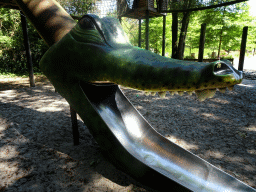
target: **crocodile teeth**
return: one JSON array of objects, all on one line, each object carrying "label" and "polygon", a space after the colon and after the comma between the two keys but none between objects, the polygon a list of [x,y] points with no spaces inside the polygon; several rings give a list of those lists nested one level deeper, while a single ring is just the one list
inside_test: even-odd
[{"label": "crocodile teeth", "polygon": [[233,91],[234,86],[229,86],[231,87],[227,87],[229,91]]},{"label": "crocodile teeth", "polygon": [[178,91],[178,94],[181,96],[183,96],[184,92],[182,91]]},{"label": "crocodile teeth", "polygon": [[146,92],[148,91],[144,92],[144,93],[146,96],[150,95],[150,92]]},{"label": "crocodile teeth", "polygon": [[188,95],[192,96],[193,92],[191,91],[187,91]]},{"label": "crocodile teeth", "polygon": [[170,95],[174,96],[172,95],[177,94],[179,93],[176,91],[169,91]]},{"label": "crocodile teeth", "polygon": [[154,96],[155,96],[157,92],[151,92],[151,95]]},{"label": "crocodile teeth", "polygon": [[196,95],[198,96],[199,101],[203,101],[208,98],[212,98],[215,94],[216,93],[216,89],[210,89],[208,90],[204,90],[196,91]]},{"label": "crocodile teeth", "polygon": [[162,98],[164,98],[166,96],[166,92],[158,92],[159,96]]},{"label": "crocodile teeth", "polygon": [[219,88],[219,90],[221,93],[225,93],[226,89],[227,88]]}]

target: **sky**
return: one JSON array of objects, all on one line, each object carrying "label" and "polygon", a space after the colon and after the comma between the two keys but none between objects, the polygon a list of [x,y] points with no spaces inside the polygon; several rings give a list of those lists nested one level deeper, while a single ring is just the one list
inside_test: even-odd
[{"label": "sky", "polygon": [[256,16],[256,10],[255,12],[256,8],[256,0],[249,0],[248,3],[250,6],[250,13],[252,16]]}]

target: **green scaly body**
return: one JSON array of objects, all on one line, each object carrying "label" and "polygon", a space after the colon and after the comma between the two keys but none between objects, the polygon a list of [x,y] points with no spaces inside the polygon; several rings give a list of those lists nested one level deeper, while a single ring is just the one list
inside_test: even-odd
[{"label": "green scaly body", "polygon": [[58,81],[65,82],[69,81],[102,82],[106,81],[118,84],[135,89],[140,90],[154,92],[177,91],[195,91],[200,93],[204,90],[212,90],[218,88],[224,88],[229,87],[241,82],[242,78],[241,73],[230,66],[223,63],[219,64],[217,62],[208,64],[204,63],[183,61],[164,57],[138,47],[135,47],[130,44],[117,20],[110,18],[101,19],[93,15],[86,15],[79,24],[78,24],[60,41],[52,46],[43,57],[40,64],[42,70],[55,86],[58,91]]}]

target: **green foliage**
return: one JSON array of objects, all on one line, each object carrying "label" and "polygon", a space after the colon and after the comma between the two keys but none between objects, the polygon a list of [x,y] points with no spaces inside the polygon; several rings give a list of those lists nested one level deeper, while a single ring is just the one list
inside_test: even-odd
[{"label": "green foliage", "polygon": [[129,39],[132,44],[132,45],[137,46],[138,46],[138,32],[139,28],[138,30],[139,23],[137,19],[132,19],[123,17],[121,21],[122,28],[123,28],[125,32],[128,36]]},{"label": "green foliage", "polygon": [[[6,73],[27,74],[27,61],[25,49],[23,39],[23,34],[21,24],[20,15],[19,11],[10,9],[0,8],[0,25],[1,29],[0,34],[0,73]],[[48,48],[44,41],[40,37],[37,32],[32,25],[28,21],[28,32],[31,52],[33,65],[35,73],[40,72],[39,66],[39,62],[45,52]],[[82,15],[87,13],[87,11],[93,8],[93,4],[97,1],[93,0],[71,0],[73,1],[65,0],[60,0],[61,5],[66,9],[69,14],[76,15]]]},{"label": "green foliage", "polygon": [[197,11],[193,18],[191,18],[188,33],[186,44],[191,47],[198,47],[199,44],[200,26],[203,22],[207,24],[206,29],[206,33],[205,48],[209,48],[213,51],[218,51],[219,46],[221,45],[221,50],[228,50],[226,51],[235,50],[239,50],[240,48],[243,26],[249,26],[247,49],[251,49],[256,46],[256,41],[253,42],[253,38],[255,41],[255,32],[255,22],[252,22],[254,18],[249,15],[249,8],[247,3],[239,3],[232,6],[223,7],[201,11]]},{"label": "green foliage", "polygon": [[57,0],[61,5],[70,15],[81,16],[86,14],[89,10],[93,10],[95,6],[94,6],[97,0]]},{"label": "green foliage", "polygon": [[[193,12],[190,16],[190,21],[187,33],[185,55],[187,57],[191,57],[191,53],[195,53],[197,58],[198,51],[201,23],[207,23],[206,39],[204,55],[209,58],[211,57],[213,51],[217,52],[221,41],[221,50],[226,50],[227,54],[220,53],[220,57],[229,57],[229,50],[239,50],[240,48],[243,26],[249,26],[247,41],[247,50],[251,50],[256,47],[256,42],[255,38],[256,30],[256,18],[250,17],[247,3],[240,3],[232,6]],[[26,63],[27,63],[25,50],[23,40],[23,35],[22,31],[19,11],[2,8],[0,8],[0,72],[27,73]],[[40,72],[38,64],[43,54],[48,48],[38,34],[32,25],[28,21],[28,31],[33,63],[35,72]],[[162,51],[162,17],[150,19],[149,28],[149,46],[152,51],[160,55]],[[60,4],[72,15],[81,15],[85,14],[90,10],[96,11],[94,5],[99,0],[59,0]],[[126,18],[122,18],[122,25],[130,40],[133,45],[138,46],[138,20]],[[171,56],[172,46],[172,15],[168,13],[166,20],[166,56]],[[142,21],[142,47],[145,48],[145,21]],[[181,14],[179,14],[179,30],[181,25]]]},{"label": "green foliage", "polygon": [[[161,55],[162,51],[163,31],[163,17],[154,17],[156,18],[151,18],[149,21],[149,47],[152,52],[153,50],[153,52]],[[171,55],[172,37],[171,27],[172,25],[172,15],[170,14],[169,13],[166,17],[166,32],[165,36],[166,48],[166,55]],[[145,22],[142,22],[142,48],[144,48],[146,47],[145,42],[146,44],[145,38],[146,40],[145,27]]]},{"label": "green foliage", "polygon": [[13,39],[11,37],[7,36],[0,36],[0,46],[1,50],[5,47],[10,47],[13,41]]},{"label": "green foliage", "polygon": [[[1,43],[0,66],[0,72],[22,74],[27,74],[27,61],[25,49],[23,39],[23,34],[21,26],[20,14],[19,11],[2,8],[0,10],[0,14],[2,22],[1,31],[3,35],[0,38]],[[39,66],[39,62],[41,58],[44,53],[48,48],[36,31],[32,25],[28,22],[28,30],[32,59],[35,72],[40,72]]]},{"label": "green foliage", "polygon": [[[25,78],[30,76],[27,75],[21,75],[13,73],[7,72],[0,72],[0,78],[7,78],[20,77],[24,77]],[[34,73],[34,75],[40,75],[42,74]]]},{"label": "green foliage", "polygon": [[[249,26],[249,29],[247,43],[247,49],[252,50],[256,45],[255,35],[256,31],[256,23],[254,18],[249,15],[249,8],[247,3],[243,2],[230,6],[222,7],[214,9],[210,9],[201,11],[196,11],[191,13],[189,26],[187,31],[186,44],[185,56],[190,57],[192,49],[199,47],[199,43],[201,27],[201,23],[207,23],[206,30],[205,49],[207,49],[207,53],[210,56],[213,51],[218,52],[219,45],[221,45],[221,50],[225,50],[229,52],[231,50],[239,50],[241,43],[242,31],[244,26]],[[149,46],[152,51],[156,53],[161,54],[162,50],[162,17],[150,19],[149,26]],[[172,43],[171,33],[172,23],[172,18],[171,14],[167,14],[166,33],[166,55],[169,56],[171,55]],[[145,48],[145,21],[142,24],[142,47]],[[179,31],[181,27],[182,14],[179,14]],[[196,56],[198,53],[198,48],[196,52]],[[188,47],[190,51],[187,51]]]}]

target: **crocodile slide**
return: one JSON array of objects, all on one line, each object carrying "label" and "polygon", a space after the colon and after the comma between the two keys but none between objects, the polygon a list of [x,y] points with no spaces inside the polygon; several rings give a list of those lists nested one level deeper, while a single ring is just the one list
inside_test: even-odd
[{"label": "crocodile slide", "polygon": [[213,97],[217,89],[223,91],[226,87],[231,88],[242,80],[242,72],[238,71],[228,64],[223,62],[209,63],[186,62],[163,57],[137,47],[132,46],[129,42],[119,23],[116,19],[109,17],[101,19],[94,15],[85,15],[74,28],[48,50],[40,62],[40,67],[59,93],[63,96],[76,111],[83,120],[102,149],[111,162],[120,169],[131,175],[137,180],[156,189],[164,191],[168,190],[173,191],[238,191],[256,191],[252,188],[193,154],[168,140],[155,131],[133,106],[123,94],[118,85],[120,85],[147,92],[157,92],[163,98],[167,90],[172,94],[176,92],[180,93],[185,91],[191,94],[195,92],[200,100]]},{"label": "crocodile slide", "polygon": [[242,81],[242,72],[236,70],[231,66],[223,62],[212,63],[208,64],[204,63],[186,62],[163,57],[131,45],[117,20],[108,17],[101,19],[94,15],[86,15],[77,24],[56,0],[14,0],[20,8],[34,26],[41,36],[50,47],[40,62],[41,69],[57,90],[69,103],[76,111],[90,130],[108,158],[113,164],[139,181],[154,188],[164,191],[252,191],[256,190],[227,174],[186,150],[178,146],[157,133],[137,111],[122,93],[117,85],[121,85],[154,94],[157,92],[163,98],[167,90],[172,94],[177,93],[181,94],[185,91],[190,94],[195,93],[201,101],[213,97],[217,89],[222,92],[227,88],[231,88]]}]

